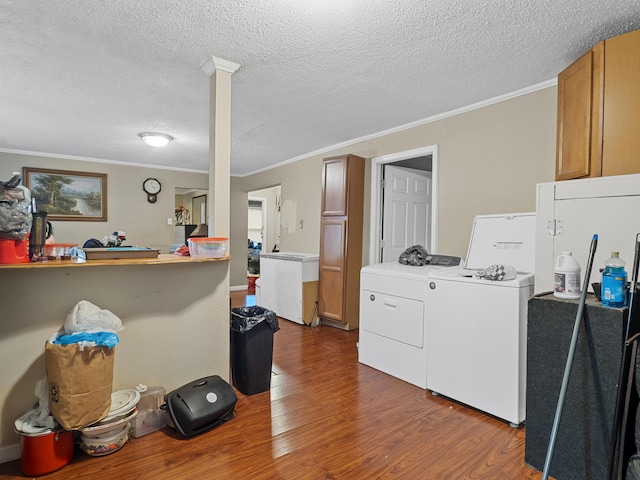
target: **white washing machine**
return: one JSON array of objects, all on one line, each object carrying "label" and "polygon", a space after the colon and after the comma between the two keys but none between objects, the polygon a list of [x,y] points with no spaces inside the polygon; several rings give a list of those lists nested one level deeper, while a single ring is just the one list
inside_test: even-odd
[{"label": "white washing machine", "polygon": [[[533,294],[535,254],[535,213],[476,216],[470,242],[465,266],[433,272],[429,275],[429,290],[426,298],[427,312],[426,318],[427,388],[435,393],[444,395],[517,425],[525,420],[527,315],[528,298]],[[474,278],[473,272],[498,264],[508,264],[514,266],[518,272],[515,279],[503,281]]]},{"label": "white washing machine", "polygon": [[428,274],[450,266],[459,265],[462,260],[458,257],[431,255],[431,265],[419,266],[403,265],[397,262],[390,262],[366,266],[361,269],[360,294],[359,362],[367,365],[422,388],[426,388],[426,350],[425,305],[428,287]]}]

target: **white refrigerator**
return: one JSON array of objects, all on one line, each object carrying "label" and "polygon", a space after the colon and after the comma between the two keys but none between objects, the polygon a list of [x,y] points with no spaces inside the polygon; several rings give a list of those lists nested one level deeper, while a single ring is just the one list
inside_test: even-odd
[{"label": "white refrigerator", "polygon": [[[427,389],[453,399],[517,425],[524,421],[526,410],[526,371],[527,303],[533,292],[535,244],[535,213],[476,216],[464,267],[454,267],[436,271],[429,275],[429,286],[426,302],[426,321]],[[473,277],[475,272],[497,264],[512,265],[517,271],[516,278],[509,280],[489,280]]]}]

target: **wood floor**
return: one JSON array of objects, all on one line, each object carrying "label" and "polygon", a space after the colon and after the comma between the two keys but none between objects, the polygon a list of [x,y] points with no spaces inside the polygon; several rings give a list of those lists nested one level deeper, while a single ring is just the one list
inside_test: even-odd
[{"label": "wood floor", "polygon": [[[527,467],[524,462],[525,431],[409,384],[357,362],[358,330],[349,332],[326,326],[308,327],[280,320],[281,330],[275,333],[273,372],[270,392],[247,396],[238,392],[237,417],[222,426],[196,437],[185,439],[169,428],[132,440],[116,453],[103,457],[90,457],[78,450],[72,462],[58,471],[40,478],[69,480],[77,478],[110,479],[335,479],[344,480],[385,479],[541,479],[541,473]],[[0,465],[0,479],[22,478],[19,461]],[[232,302],[235,307],[245,301],[244,293],[232,293]]]}]

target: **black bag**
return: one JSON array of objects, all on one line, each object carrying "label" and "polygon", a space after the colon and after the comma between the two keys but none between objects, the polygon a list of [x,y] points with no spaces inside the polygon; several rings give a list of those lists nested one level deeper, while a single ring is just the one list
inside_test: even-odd
[{"label": "black bag", "polygon": [[625,479],[628,480],[640,480],[640,456],[636,453],[631,456],[628,461]]},{"label": "black bag", "polygon": [[234,417],[234,410],[237,399],[235,392],[229,384],[218,376],[214,375],[193,381],[165,395],[163,409],[166,409],[173,425],[183,436],[193,436],[204,432]]}]

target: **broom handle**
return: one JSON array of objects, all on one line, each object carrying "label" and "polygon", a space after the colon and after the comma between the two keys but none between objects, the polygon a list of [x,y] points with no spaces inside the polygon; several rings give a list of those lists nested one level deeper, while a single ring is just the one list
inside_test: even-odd
[{"label": "broom handle", "polygon": [[570,346],[568,354],[555,415],[544,466],[542,480],[548,480],[550,466],[558,430],[561,415],[563,407],[574,355],[577,342],[580,324],[583,314],[589,282],[597,245],[598,236],[596,233],[592,239],[588,261],[584,279],[582,292],[577,312]]}]

